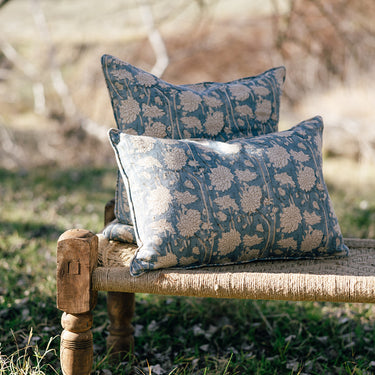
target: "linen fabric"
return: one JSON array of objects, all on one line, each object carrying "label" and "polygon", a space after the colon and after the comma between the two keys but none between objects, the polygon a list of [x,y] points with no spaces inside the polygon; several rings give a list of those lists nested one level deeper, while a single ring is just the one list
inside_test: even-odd
[{"label": "linen fabric", "polygon": [[131,274],[137,276],[148,270],[170,267],[191,267],[248,262],[255,260],[338,257],[348,254],[322,174],[322,140],[323,122],[319,116],[301,123],[287,131],[250,138],[243,138],[225,142],[209,140],[174,140],[131,135],[112,129],[109,134],[127,190],[138,248],[130,267]]},{"label": "linen fabric", "polygon": [[[271,69],[257,76],[243,78],[226,83],[206,82],[189,85],[173,85],[115,57],[106,54],[102,58],[102,66],[112,105],[118,129],[129,134],[151,136],[161,138],[181,139],[188,138],[204,138],[225,141],[236,138],[262,135],[278,130],[280,98],[285,77],[285,67]],[[120,223],[132,225],[126,193],[122,180],[117,180],[115,214]]]}]

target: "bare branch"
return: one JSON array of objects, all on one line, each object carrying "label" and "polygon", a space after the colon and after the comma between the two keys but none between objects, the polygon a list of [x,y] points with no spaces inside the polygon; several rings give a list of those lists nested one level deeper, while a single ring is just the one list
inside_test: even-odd
[{"label": "bare branch", "polygon": [[144,24],[146,28],[149,41],[156,57],[156,61],[152,69],[151,68],[151,73],[159,77],[162,76],[169,63],[169,59],[166,47],[162,37],[158,29],[156,28],[152,11],[151,7],[148,0],[138,0],[139,7],[143,20]]},{"label": "bare branch", "polygon": [[66,116],[72,119],[76,114],[77,110],[69,91],[68,87],[65,82],[62,75],[61,70],[56,58],[55,48],[51,38],[50,33],[46,19],[42,8],[38,0],[31,0],[31,9],[34,21],[38,29],[48,48],[48,55],[50,74],[52,83],[54,88],[56,92],[59,96]]},{"label": "bare branch", "polygon": [[38,72],[34,65],[29,62],[22,57],[10,43],[4,40],[0,40],[0,49],[6,58],[13,63],[13,65],[25,75],[28,79],[32,81],[33,86],[34,104],[34,111],[39,114],[43,114],[46,112],[45,99],[44,86],[42,82],[40,81]]}]

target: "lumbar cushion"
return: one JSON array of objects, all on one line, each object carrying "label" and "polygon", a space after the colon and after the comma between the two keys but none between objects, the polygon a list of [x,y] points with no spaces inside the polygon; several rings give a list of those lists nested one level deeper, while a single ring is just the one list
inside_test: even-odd
[{"label": "lumbar cushion", "polygon": [[348,250],[344,244],[337,218],[334,212],[322,174],[322,156],[321,152],[323,124],[319,116],[301,123],[288,131],[256,137],[238,139],[226,142],[207,140],[170,140],[144,136],[134,136],[112,129],[109,134],[127,190],[137,241],[139,248],[131,265],[131,274],[139,275],[148,270],[174,266],[191,267],[246,262],[254,260],[307,258],[341,256],[346,255]]},{"label": "lumbar cushion", "polygon": [[[225,141],[236,138],[262,135],[278,130],[280,98],[285,77],[285,67],[280,67],[269,70],[257,76],[244,78],[225,83],[206,82],[190,85],[174,85],[166,82],[140,69],[109,55],[103,55],[102,60],[102,65],[118,129],[128,134],[151,136],[161,138],[181,139],[188,138],[204,138]],[[127,224],[132,224],[130,217],[126,193],[122,181],[118,180],[116,192],[116,216],[120,223]]]}]

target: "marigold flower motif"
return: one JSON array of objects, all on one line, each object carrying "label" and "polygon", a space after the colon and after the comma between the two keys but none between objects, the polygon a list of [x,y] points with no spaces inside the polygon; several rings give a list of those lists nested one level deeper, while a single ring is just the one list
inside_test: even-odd
[{"label": "marigold flower motif", "polygon": [[159,122],[153,122],[150,126],[146,126],[145,129],[145,131],[143,135],[153,137],[161,138],[165,138],[167,135],[166,131],[166,127],[163,123]]},{"label": "marigold flower motif", "polygon": [[315,184],[316,179],[314,170],[313,169],[309,167],[304,167],[306,168],[301,169],[298,174],[297,179],[300,186],[304,191],[310,191],[311,189]]},{"label": "marigold flower motif", "polygon": [[214,136],[218,134],[222,129],[224,125],[224,121],[223,114],[222,112],[215,112],[213,113],[208,115],[206,119],[206,121],[204,125],[206,130],[206,133],[211,136]]},{"label": "marigold flower motif", "polygon": [[240,84],[234,84],[230,86],[230,91],[232,96],[238,101],[243,101],[249,98],[249,96],[251,91],[247,86]]},{"label": "marigold flower motif", "polygon": [[272,112],[272,105],[271,101],[264,99],[262,99],[257,102],[257,104],[255,114],[258,121],[265,122],[269,120],[270,115]]},{"label": "marigold flower motif", "polygon": [[195,129],[202,130],[202,126],[201,122],[197,117],[193,116],[188,116],[190,117],[182,117],[181,120],[184,125],[188,128],[191,129]]},{"label": "marigold flower motif", "polygon": [[190,91],[183,91],[183,92],[179,94],[180,102],[183,107],[183,110],[190,112],[197,110],[202,100],[200,96]]},{"label": "marigold flower motif", "polygon": [[151,137],[136,137],[131,140],[131,143],[133,147],[135,152],[146,153],[153,149],[155,141],[155,139]]},{"label": "marigold flower motif", "polygon": [[185,166],[188,158],[184,150],[180,148],[173,148],[175,149],[171,149],[165,153],[164,157],[164,161],[169,169],[175,170],[179,170]]},{"label": "marigold flower motif", "polygon": [[156,82],[155,77],[148,73],[144,72],[141,72],[136,75],[136,78],[138,82],[138,83],[144,86],[149,87],[155,84],[156,84]]},{"label": "marigold flower motif", "polygon": [[229,189],[231,187],[233,180],[234,177],[229,168],[222,166],[218,166],[212,170],[209,176],[212,184],[214,188],[220,191],[224,191]]},{"label": "marigold flower motif", "polygon": [[243,190],[241,198],[241,206],[244,211],[248,213],[252,213],[256,211],[260,206],[261,205],[262,191],[260,187],[258,186],[250,186]]},{"label": "marigold flower motif", "polygon": [[280,168],[285,167],[288,163],[290,156],[286,150],[283,147],[276,145],[266,151],[268,157],[270,161],[276,168]]},{"label": "marigold flower motif", "polygon": [[198,210],[190,209],[186,212],[186,213],[181,215],[177,224],[177,227],[181,235],[185,237],[192,237],[199,229],[202,223],[201,218],[201,214]]},{"label": "marigold flower motif", "polygon": [[299,208],[293,204],[289,206],[284,208],[280,216],[280,224],[282,231],[287,233],[291,233],[297,230],[302,220],[302,217]]},{"label": "marigold flower motif", "polygon": [[241,236],[239,232],[232,228],[229,232],[223,233],[218,243],[218,253],[222,256],[223,256],[232,252],[241,244]]},{"label": "marigold flower motif", "polygon": [[128,124],[134,122],[139,114],[140,112],[140,108],[138,102],[131,97],[129,97],[129,98],[121,102],[120,103],[119,108],[121,120]]},{"label": "marigold flower motif", "polygon": [[147,200],[147,205],[149,209],[153,215],[160,215],[164,213],[168,210],[169,206],[172,201],[172,197],[169,189],[161,185],[160,185],[154,190],[150,191],[150,193]]}]

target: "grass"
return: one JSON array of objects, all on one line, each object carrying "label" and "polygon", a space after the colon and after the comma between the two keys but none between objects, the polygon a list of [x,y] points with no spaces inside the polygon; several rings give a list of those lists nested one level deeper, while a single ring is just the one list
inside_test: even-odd
[{"label": "grass", "polygon": [[[375,308],[369,304],[358,305],[305,302],[223,300],[143,295],[137,295],[134,321],[136,342],[135,354],[116,366],[108,363],[105,351],[107,319],[104,293],[100,293],[97,307],[94,311],[94,374],[101,374],[231,374],[375,374]],[[115,170],[107,168],[56,170],[51,167],[20,172],[12,172],[0,169],[0,195],[2,199],[0,217],[0,374],[54,374],[59,371],[58,355],[61,313],[55,308],[55,249],[58,236],[67,229],[81,227],[96,231],[101,230],[104,204],[114,195]],[[372,176],[358,187],[331,177],[330,165],[337,172],[336,160],[328,164],[327,181],[344,234],[374,238],[375,196]]]}]

